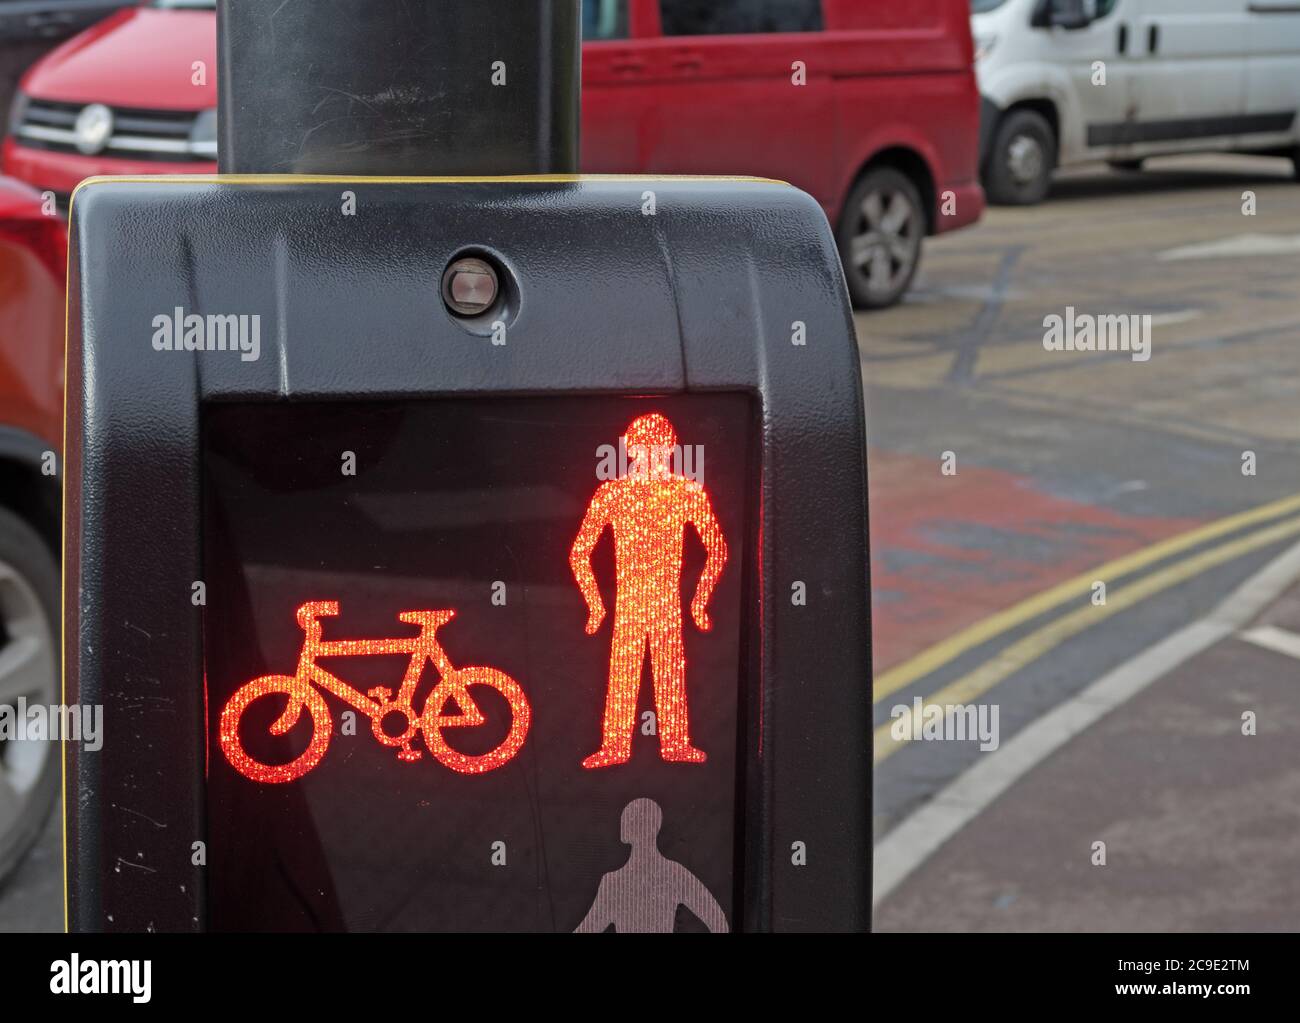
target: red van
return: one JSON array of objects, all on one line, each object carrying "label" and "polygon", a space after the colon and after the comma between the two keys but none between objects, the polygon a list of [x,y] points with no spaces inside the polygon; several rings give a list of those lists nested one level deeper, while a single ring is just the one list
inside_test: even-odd
[{"label": "red van", "polygon": [[585,8],[583,169],[592,172],[755,174],[787,181],[815,196],[835,225],[851,294],[859,307],[882,307],[899,300],[918,268],[922,237],[969,225],[981,216],[985,200],[978,181],[978,93],[973,68],[969,0],[588,0]]},{"label": "red van", "polygon": [[[750,174],[787,180],[818,198],[836,228],[851,290],[858,305],[877,308],[898,301],[916,273],[923,238],[977,221],[985,205],[977,174],[979,99],[973,68],[968,0],[585,0],[583,167],[590,172]],[[89,175],[206,172],[216,170],[215,0],[151,0],[120,12],[61,46],[28,71],[14,105],[3,157],[5,172],[63,196]]]},{"label": "red van", "polygon": [[[59,652],[59,486],[57,454],[61,446],[63,401],[64,297],[67,251],[66,232],[56,210],[29,187],[0,177],[0,717],[12,724],[22,700],[29,706],[48,706],[60,701]],[[55,796],[58,776],[58,744],[11,733],[8,727],[0,729],[0,884],[39,835]]]}]

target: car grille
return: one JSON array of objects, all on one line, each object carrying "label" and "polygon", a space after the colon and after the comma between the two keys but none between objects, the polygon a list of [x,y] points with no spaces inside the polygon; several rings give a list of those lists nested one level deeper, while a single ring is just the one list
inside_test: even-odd
[{"label": "car grille", "polygon": [[[211,162],[217,159],[217,142],[193,142],[190,138],[197,114],[181,111],[161,111],[125,108],[113,108],[113,132],[103,149],[94,155],[113,156],[145,161],[186,162]],[[86,105],[32,99],[28,103],[21,122],[14,133],[24,146],[82,155],[77,147],[75,121]]]}]

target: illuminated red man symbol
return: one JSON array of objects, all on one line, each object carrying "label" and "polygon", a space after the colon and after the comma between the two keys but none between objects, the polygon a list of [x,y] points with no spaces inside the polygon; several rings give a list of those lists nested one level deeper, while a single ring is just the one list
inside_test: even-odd
[{"label": "illuminated red man symbol", "polygon": [[606,525],[613,529],[616,561],[616,591],[610,671],[601,748],[582,762],[589,769],[625,763],[629,760],[645,652],[649,648],[661,756],[665,761],[703,763],[707,754],[691,745],[689,731],[681,595],[685,527],[690,523],[698,533],[708,556],[691,603],[691,616],[700,631],[712,629],[706,608],[727,559],[727,547],[703,485],[672,472],[670,464],[678,441],[672,426],[664,416],[652,413],[632,421],[623,439],[633,470],[621,478],[603,483],[594,495],[570,554],[570,565],[589,609],[586,634],[595,635],[606,613],[591,565],[591,554]]}]

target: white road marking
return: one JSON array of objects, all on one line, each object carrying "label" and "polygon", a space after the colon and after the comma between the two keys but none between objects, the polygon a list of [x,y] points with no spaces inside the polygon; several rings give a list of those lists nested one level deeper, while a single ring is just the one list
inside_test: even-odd
[{"label": "white road marking", "polygon": [[1287,255],[1300,255],[1300,235],[1281,235],[1247,234],[1167,249],[1159,254],[1159,261],[1178,261],[1182,260]]},{"label": "white road marking", "polygon": [[1240,638],[1266,649],[1300,659],[1300,634],[1269,625],[1255,628],[1241,633]]},{"label": "white road marking", "polygon": [[1163,326],[1179,324],[1195,320],[1204,316],[1204,311],[1199,309],[1187,309],[1173,312],[1153,315],[1151,321],[1153,326]]},{"label": "white road marking", "polygon": [[1026,726],[998,750],[981,756],[980,760],[882,838],[875,846],[873,904],[877,906],[929,857],[1029,771],[1079,733],[1189,659],[1240,630],[1300,578],[1300,544],[1295,545],[1239,587],[1206,617],[1189,625],[1102,676],[1074,696]]}]

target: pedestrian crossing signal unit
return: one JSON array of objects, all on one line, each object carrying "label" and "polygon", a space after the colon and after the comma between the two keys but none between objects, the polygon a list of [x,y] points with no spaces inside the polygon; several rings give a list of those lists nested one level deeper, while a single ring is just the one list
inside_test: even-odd
[{"label": "pedestrian crossing signal unit", "polygon": [[[864,437],[859,360],[838,255],[821,208],[792,187],[754,179],[507,178],[413,179],[231,176],[175,179],[94,179],[78,188],[71,209],[66,490],[65,671],[68,702],[104,706],[103,749],[70,748],[67,762],[68,924],[75,930],[738,931],[867,929],[870,910],[871,716]],[[342,192],[356,196],[355,215],[341,214]]]}]

